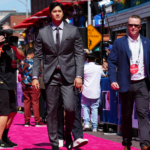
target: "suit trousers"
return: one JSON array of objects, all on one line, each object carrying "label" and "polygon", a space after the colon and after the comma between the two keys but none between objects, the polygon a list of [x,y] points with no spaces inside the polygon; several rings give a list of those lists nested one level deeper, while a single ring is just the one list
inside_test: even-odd
[{"label": "suit trousers", "polygon": [[41,89],[41,92],[39,100],[39,105],[40,117],[43,119],[47,118],[46,117],[46,105],[45,104],[46,100],[45,89]]},{"label": "suit trousers", "polygon": [[58,131],[57,133],[58,125],[58,117],[57,119],[58,106],[60,99],[60,95],[61,95],[63,100],[64,108],[66,112],[65,118],[66,120],[66,135],[69,135],[72,130],[75,117],[75,101],[74,84],[72,83],[68,83],[62,74],[60,70],[55,70],[51,78],[47,84],[45,84],[46,95],[47,109],[47,123],[48,133],[50,141],[53,146],[58,146]]},{"label": "suit trousers", "polygon": [[122,130],[123,140],[122,144],[125,146],[126,145],[132,145],[131,140],[132,142],[132,118],[133,106],[135,100],[135,102],[136,109],[138,120],[138,125],[140,132],[140,144],[141,148],[146,145],[149,145],[150,143],[150,138],[149,127],[150,129],[148,116],[149,102],[149,96],[148,87],[148,83],[147,79],[142,79],[144,80],[134,81],[136,82],[131,82],[131,85],[128,91],[123,93],[119,93],[122,104]]},{"label": "suit trousers", "polygon": [[[75,89],[75,120],[73,126],[72,132],[74,139],[75,140],[79,138],[83,138],[83,131],[81,121],[81,109],[80,111],[81,106],[80,108],[81,103],[79,99],[79,96],[78,89]],[[64,117],[63,112],[64,114],[63,102],[61,98],[60,99],[58,111],[58,138],[60,139],[64,139],[62,140],[66,139],[64,137]]]}]

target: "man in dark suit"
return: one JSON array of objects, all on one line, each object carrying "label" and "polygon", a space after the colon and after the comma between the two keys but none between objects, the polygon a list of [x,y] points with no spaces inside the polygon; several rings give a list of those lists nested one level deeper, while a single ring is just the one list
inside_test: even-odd
[{"label": "man in dark suit", "polygon": [[82,83],[84,64],[84,55],[83,44],[81,36],[77,28],[67,24],[63,20],[64,13],[63,10],[63,4],[55,2],[50,5],[49,9],[52,20],[52,25],[48,25],[48,26],[40,30],[36,42],[36,49],[34,58],[33,71],[33,80],[32,84],[35,88],[39,88],[39,83],[37,79],[38,74],[40,69],[40,64],[41,60],[45,55],[43,79],[45,84],[46,95],[47,105],[47,123],[49,138],[52,145],[53,150],[58,150],[58,140],[57,127],[58,123],[57,118],[57,111],[59,98],[61,93],[64,104],[64,108],[66,112],[66,146],[68,150],[71,150],[73,144],[70,132],[72,131],[75,115],[75,99],[74,88],[78,88],[82,92]]},{"label": "man in dark suit", "polygon": [[140,134],[140,145],[142,150],[148,150],[150,147],[149,121],[148,117],[149,101],[149,90],[148,85],[150,81],[150,62],[149,64],[150,56],[150,40],[146,38],[139,34],[141,27],[141,19],[138,15],[133,15],[129,17],[127,25],[128,31],[128,35],[116,40],[115,41],[112,49],[109,56],[108,61],[108,70],[110,83],[113,90],[118,90],[122,103],[122,130],[123,140],[122,144],[125,146],[125,150],[130,150],[131,143],[132,139],[132,118],[133,104],[135,100],[137,114],[138,118]]}]

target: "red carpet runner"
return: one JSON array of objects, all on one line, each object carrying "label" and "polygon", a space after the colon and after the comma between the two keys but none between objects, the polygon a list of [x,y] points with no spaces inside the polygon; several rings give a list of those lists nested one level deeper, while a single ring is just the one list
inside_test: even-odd
[{"label": "red carpet runner", "polygon": [[[31,118],[31,127],[24,127],[24,117],[23,115],[18,113],[15,118],[11,127],[9,134],[10,139],[18,144],[18,147],[13,148],[13,150],[52,150],[51,145],[49,141],[47,131],[47,127],[34,127],[34,120],[35,119]],[[114,142],[100,138],[91,135],[85,134],[84,133],[84,138],[87,138],[89,141],[90,142],[86,145],[82,147],[77,149],[78,150],[118,150],[122,150],[124,149],[121,143]],[[60,148],[60,150],[66,150],[65,146],[64,148]],[[137,149],[132,147],[132,150],[137,150]],[[12,150],[11,148],[10,150]]]}]

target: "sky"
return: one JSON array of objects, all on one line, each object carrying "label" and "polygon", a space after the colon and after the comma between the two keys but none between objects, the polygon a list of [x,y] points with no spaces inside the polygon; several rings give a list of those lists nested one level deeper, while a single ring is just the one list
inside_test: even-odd
[{"label": "sky", "polygon": [[[26,0],[22,0],[18,1],[20,0],[0,0],[0,11],[5,10],[13,10],[14,9],[18,12],[24,12],[25,14],[26,10],[26,6],[22,3],[24,3],[26,4]],[[30,0],[27,0],[28,2],[28,9],[30,13],[31,11],[31,4]],[[23,1],[21,2],[19,1]]]}]

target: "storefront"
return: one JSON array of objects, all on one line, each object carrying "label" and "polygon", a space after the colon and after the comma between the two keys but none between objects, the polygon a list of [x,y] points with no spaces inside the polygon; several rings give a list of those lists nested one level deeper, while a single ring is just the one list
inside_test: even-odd
[{"label": "storefront", "polygon": [[121,35],[126,35],[127,33],[126,25],[127,23],[128,17],[134,14],[135,15],[139,15],[142,19],[142,27],[140,33],[144,36],[150,39],[150,9],[150,1],[149,1],[142,4],[132,7],[128,8],[125,7],[125,8],[119,11],[118,10],[119,10],[117,6],[116,8],[116,12],[117,10],[118,12],[108,15],[109,27],[107,22],[105,26],[105,27],[110,28],[111,33],[112,35],[112,39],[113,41],[117,38],[121,37]]}]

